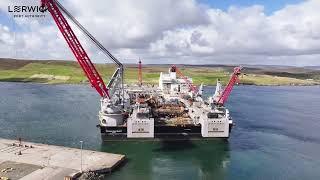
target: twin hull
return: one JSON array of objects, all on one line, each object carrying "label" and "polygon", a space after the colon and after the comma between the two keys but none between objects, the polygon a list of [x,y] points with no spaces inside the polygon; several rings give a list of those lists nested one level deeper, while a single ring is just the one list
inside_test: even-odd
[{"label": "twin hull", "polygon": [[[154,139],[152,138],[161,139],[180,139],[215,138],[228,138],[233,125],[231,119],[227,118],[212,119],[201,117],[198,124],[172,125],[167,125],[155,124],[155,120],[153,118],[139,119],[129,117],[126,122],[121,125],[110,126],[100,123],[100,129],[102,136],[104,140],[127,139]],[[121,115],[116,116],[108,116],[106,120],[108,122],[120,122]]]}]

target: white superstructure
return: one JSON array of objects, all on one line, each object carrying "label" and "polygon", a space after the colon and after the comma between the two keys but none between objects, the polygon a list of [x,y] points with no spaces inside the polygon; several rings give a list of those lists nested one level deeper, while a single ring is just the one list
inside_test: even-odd
[{"label": "white superstructure", "polygon": [[[189,87],[185,79],[179,78],[177,77],[177,73],[173,68],[169,68],[169,69],[168,73],[160,73],[159,82],[159,88],[163,93],[168,94],[173,94],[171,95],[182,93],[188,93],[190,88]],[[191,82],[192,82],[192,78],[187,77],[188,81]]]},{"label": "white superstructure", "polygon": [[220,79],[217,79],[217,82],[215,92],[213,96],[209,97],[209,101],[212,105],[214,102],[218,102],[218,101],[220,98],[223,92],[222,84],[221,83]]},{"label": "white superstructure", "polygon": [[101,110],[99,111],[99,115],[100,125],[103,126],[113,127],[118,126],[123,124],[124,117],[123,116],[123,110],[122,105],[120,102],[114,103],[111,101],[109,100],[111,99],[103,98],[105,99],[101,99]]},{"label": "white superstructure", "polygon": [[129,96],[125,90],[124,91],[123,77],[123,73],[122,71],[119,67],[112,76],[107,86],[109,90],[109,96],[112,98],[102,98],[100,104],[101,110],[100,108],[99,114],[100,126],[109,127],[115,127],[121,125],[123,125],[125,116],[124,118],[125,113],[129,111],[130,109],[130,103]]},{"label": "white superstructure", "polygon": [[189,108],[190,108],[189,114],[194,121],[196,123],[200,123],[201,125],[201,133],[202,137],[229,137],[230,129],[233,125],[233,123],[229,113],[229,110],[223,106],[220,106],[214,103],[218,101],[221,95],[223,90],[222,87],[220,80],[217,80],[217,84],[216,89],[214,95],[209,97],[207,102],[204,101],[201,96],[196,97],[195,100]]},{"label": "white superstructure", "polygon": [[137,103],[134,109],[133,110],[132,115],[128,118],[127,123],[127,138],[154,138],[154,119],[149,116],[151,116],[150,107],[149,107],[145,104],[143,104]]}]

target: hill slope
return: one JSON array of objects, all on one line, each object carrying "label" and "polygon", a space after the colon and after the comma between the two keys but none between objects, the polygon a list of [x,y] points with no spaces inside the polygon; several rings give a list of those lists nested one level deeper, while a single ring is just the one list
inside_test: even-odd
[{"label": "hill slope", "polygon": [[[70,83],[74,84],[83,83],[87,83],[87,79],[84,75],[78,63],[74,61],[35,60],[0,59],[0,81],[17,82],[33,82],[54,84],[59,83]],[[320,71],[311,68],[281,67],[245,66],[244,73],[241,77],[241,84],[264,85],[311,85],[320,84]],[[202,82],[207,85],[214,85],[218,77],[225,83],[227,82],[234,66],[218,65],[177,65],[185,75],[192,77],[195,84],[199,84]],[[143,79],[144,83],[157,84],[160,72],[167,72],[170,65],[143,65]],[[138,74],[137,65],[131,65],[125,65],[125,82],[129,84],[136,83]],[[101,74],[106,82],[107,82],[114,71],[115,67],[114,65],[106,64],[96,64],[97,69]]]}]

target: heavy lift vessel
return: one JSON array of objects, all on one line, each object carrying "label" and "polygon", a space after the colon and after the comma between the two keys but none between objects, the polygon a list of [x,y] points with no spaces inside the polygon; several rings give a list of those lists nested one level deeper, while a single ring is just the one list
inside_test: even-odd
[{"label": "heavy lift vessel", "polygon": [[[124,69],[122,63],[118,60],[97,40],[56,0],[41,0],[42,7],[47,8],[70,48],[91,84],[96,90],[101,97],[101,108],[99,112],[99,125],[102,136],[104,140],[114,140],[123,139],[123,140],[144,138],[151,139],[158,138],[181,139],[204,138],[228,138],[233,124],[233,122],[228,110],[224,105],[230,94],[233,87],[237,82],[242,68],[236,67],[226,88],[223,91],[220,81],[218,81],[215,94],[207,100],[203,99],[202,85],[198,88],[192,84],[192,79],[187,77],[175,66],[170,67],[168,74],[160,73],[159,83],[159,87],[152,87],[142,84],[141,60],[139,63],[139,86],[126,87],[123,81]],[[63,13],[111,60],[118,66],[113,74],[108,84],[106,85],[78,39],[62,13]]]}]

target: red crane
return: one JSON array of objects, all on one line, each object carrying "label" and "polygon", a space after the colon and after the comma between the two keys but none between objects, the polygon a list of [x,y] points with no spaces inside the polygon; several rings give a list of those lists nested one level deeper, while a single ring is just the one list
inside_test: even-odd
[{"label": "red crane", "polygon": [[197,92],[197,87],[187,78],[189,77],[186,77],[174,64],[171,68],[172,73],[173,72],[176,72],[181,78],[185,80],[185,81],[189,87],[190,90],[195,93]]},{"label": "red crane", "polygon": [[[116,71],[114,76],[118,76],[120,71],[120,76],[123,76],[123,66],[108,50],[104,48],[102,44],[98,41],[78,22],[59,2],[55,0],[41,0],[41,5],[43,8],[47,8],[50,13],[63,36],[84,72],[92,86],[94,87],[101,97],[105,97],[110,98],[109,93],[109,89],[112,85],[112,81],[109,82],[108,87],[105,84],[103,80],[98,72],[84,49],[70,26],[66,19],[63,15],[62,12],[95,44],[104,54],[112,60],[118,65],[118,69]],[[122,86],[123,84],[123,77],[122,79]],[[110,78],[114,80],[114,77]]]},{"label": "red crane", "polygon": [[224,105],[230,95],[231,92],[234,86],[238,81],[239,80],[239,76],[241,73],[242,67],[240,66],[241,67],[236,67],[235,66],[234,71],[226,87],[222,93],[222,94],[219,99],[217,103],[217,104],[222,106],[223,105]]},{"label": "red crane", "polygon": [[139,58],[138,72],[138,76],[139,86],[142,86],[142,64],[140,59]]}]

